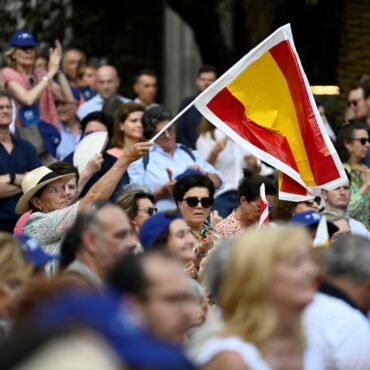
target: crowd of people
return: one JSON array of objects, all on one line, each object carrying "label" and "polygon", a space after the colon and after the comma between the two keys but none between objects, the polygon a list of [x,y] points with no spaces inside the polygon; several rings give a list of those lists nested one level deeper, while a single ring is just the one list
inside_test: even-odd
[{"label": "crowd of people", "polygon": [[[0,369],[162,369],[243,370],[292,369],[319,370],[370,369],[370,164],[369,157],[370,92],[364,84],[355,86],[349,93],[346,121],[338,130],[329,125],[322,105],[319,109],[330,138],[334,141],[347,173],[348,182],[333,190],[323,189],[311,200],[292,202],[279,199],[276,171],[252,155],[218,130],[193,107],[171,126],[162,131],[174,115],[157,100],[158,77],[152,69],[141,69],[133,78],[133,99],[118,95],[121,84],[116,67],[109,65],[91,66],[82,50],[74,49],[63,50],[58,40],[48,56],[37,55],[37,43],[33,33],[18,30],[9,40],[9,48],[5,53],[7,66],[0,70]],[[179,111],[217,80],[217,70],[212,66],[201,66],[195,82],[197,93],[179,102]],[[269,224],[258,227],[261,212],[260,189],[263,184],[269,207]],[[318,242],[322,229],[327,231],[327,238]],[[84,164],[78,159],[82,152],[86,157]]]}]

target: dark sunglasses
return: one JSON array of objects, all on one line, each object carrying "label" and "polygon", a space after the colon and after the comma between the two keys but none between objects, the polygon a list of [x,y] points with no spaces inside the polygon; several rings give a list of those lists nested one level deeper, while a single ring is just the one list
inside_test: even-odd
[{"label": "dark sunglasses", "polygon": [[200,202],[203,208],[208,208],[212,206],[213,204],[213,198],[207,197],[200,198],[194,197],[188,197],[181,200],[186,202],[188,206],[193,208],[197,206],[199,203]]},{"label": "dark sunglasses", "polygon": [[157,208],[155,207],[147,207],[143,208],[138,208],[138,210],[141,210],[145,212],[149,215],[151,216],[152,215],[155,213],[157,213]]},{"label": "dark sunglasses", "polygon": [[360,141],[361,145],[366,145],[366,143],[370,143],[370,139],[368,138],[350,138],[350,140],[356,140]]}]

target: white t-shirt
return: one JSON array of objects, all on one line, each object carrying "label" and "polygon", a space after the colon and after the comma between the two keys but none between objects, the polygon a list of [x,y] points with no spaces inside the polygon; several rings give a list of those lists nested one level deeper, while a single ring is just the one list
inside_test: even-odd
[{"label": "white t-shirt", "polygon": [[303,316],[303,323],[310,340],[316,344],[323,352],[323,357],[326,370],[346,370],[350,369],[361,370],[370,370],[370,325],[368,321],[362,313],[341,300],[322,293],[317,293],[313,302],[306,309]]}]

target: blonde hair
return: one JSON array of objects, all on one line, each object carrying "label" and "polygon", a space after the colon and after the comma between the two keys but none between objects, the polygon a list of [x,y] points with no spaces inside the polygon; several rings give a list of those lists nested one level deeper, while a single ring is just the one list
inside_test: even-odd
[{"label": "blonde hair", "polygon": [[[277,313],[271,299],[271,272],[276,262],[298,246],[304,244],[308,247],[310,242],[309,234],[302,228],[295,226],[285,226],[273,229],[250,229],[239,239],[237,239],[227,262],[225,275],[221,287],[220,304],[222,308],[225,322],[225,331],[227,335],[237,335],[244,339],[253,343],[263,352],[266,348],[267,342],[271,337],[275,330],[277,322]],[[303,346],[300,324],[298,321],[294,337],[299,345]]]},{"label": "blonde hair", "polygon": [[29,261],[26,257],[19,242],[10,234],[5,232],[0,232],[0,287],[7,281],[15,279],[17,280],[21,280],[25,279],[30,276],[34,269],[33,265]]},{"label": "blonde hair", "polygon": [[15,60],[12,58],[14,53],[15,53],[16,49],[15,47],[11,47],[11,48],[4,52],[4,58],[6,62],[6,64],[10,67],[14,67],[15,63]]}]

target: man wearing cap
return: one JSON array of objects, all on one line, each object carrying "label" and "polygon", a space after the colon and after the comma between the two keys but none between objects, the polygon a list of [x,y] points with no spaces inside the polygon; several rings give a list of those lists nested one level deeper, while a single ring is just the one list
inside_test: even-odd
[{"label": "man wearing cap", "polygon": [[0,92],[0,230],[5,231],[12,232],[19,216],[15,212],[15,206],[21,195],[21,183],[26,173],[41,165],[41,163],[35,148],[27,141],[14,136],[10,133],[9,129],[12,119],[12,106],[10,97],[3,92]]},{"label": "man wearing cap", "polygon": [[129,102],[131,100],[117,94],[118,89],[120,84],[120,80],[118,76],[117,70],[112,66],[108,65],[104,65],[97,70],[97,79],[96,83],[97,95],[80,106],[77,112],[78,117],[81,120],[88,114],[95,111],[103,111],[112,115],[114,114],[114,110],[121,104]]}]

